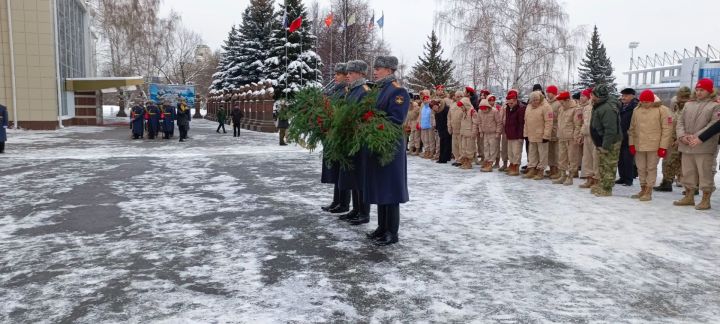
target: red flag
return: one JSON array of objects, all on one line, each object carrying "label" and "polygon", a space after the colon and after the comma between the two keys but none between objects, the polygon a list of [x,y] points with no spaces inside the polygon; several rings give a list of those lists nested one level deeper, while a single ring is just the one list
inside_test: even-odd
[{"label": "red flag", "polygon": [[301,27],[302,23],[302,16],[300,16],[292,22],[289,28],[289,32],[291,33],[297,30]]},{"label": "red flag", "polygon": [[330,27],[332,25],[334,18],[333,14],[331,13],[330,13],[325,20],[326,27]]}]

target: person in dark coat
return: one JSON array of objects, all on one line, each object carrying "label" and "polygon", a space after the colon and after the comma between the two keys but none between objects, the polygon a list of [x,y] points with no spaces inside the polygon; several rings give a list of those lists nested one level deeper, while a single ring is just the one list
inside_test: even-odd
[{"label": "person in dark coat", "polygon": [[233,137],[240,137],[240,130],[241,126],[242,118],[244,118],[244,115],[242,111],[239,106],[240,105],[235,104],[231,113],[231,117],[233,125]]},{"label": "person in dark coat", "polygon": [[[336,163],[329,166],[323,157],[322,164],[321,183],[334,184],[333,199],[330,205],[321,207],[322,210],[333,213],[344,213],[349,210],[350,196],[350,190],[339,190],[338,182],[340,166]],[[338,63],[335,67],[335,79],[332,86],[323,91],[325,96],[332,100],[344,100],[347,94],[347,64],[343,63]]]},{"label": "person in dark coat", "polygon": [[163,128],[164,135],[163,139],[169,139],[173,137],[175,125],[174,123],[176,116],[175,108],[165,102],[161,109],[161,116]]},{"label": "person in dark coat", "polygon": [[133,139],[142,139],[144,132],[144,124],[145,110],[143,106],[138,103],[132,107],[130,116],[131,120],[131,127],[132,131]]},{"label": "person in dark coat", "polygon": [[[366,177],[364,165],[367,153],[366,149],[362,148],[355,156],[351,157],[353,162],[352,169],[340,169],[338,176],[338,187],[340,191],[348,190],[352,190],[352,209],[349,213],[341,215],[339,219],[348,221],[355,226],[369,222],[369,216],[370,206],[365,200],[363,189],[363,184]],[[366,76],[368,69],[368,64],[360,60],[354,60],[347,63],[349,90],[346,100],[353,102],[361,102],[371,89],[367,84]]]},{"label": "person in dark coat", "polygon": [[638,175],[633,156],[630,152],[628,132],[631,122],[633,113],[639,102],[637,98],[635,98],[636,94],[635,90],[631,88],[627,88],[621,91],[621,102],[619,110],[621,126],[621,130],[623,137],[621,144],[618,165],[618,170],[619,178],[614,183],[628,186],[632,186],[634,178]]},{"label": "person in dark coat", "polygon": [[180,137],[179,141],[184,142],[188,138],[187,134],[188,134],[191,117],[191,109],[187,105],[185,99],[182,99],[180,103],[178,103],[177,112],[177,123],[180,133]]},{"label": "person in dark coat", "polygon": [[159,131],[160,127],[160,110],[152,101],[148,101],[146,111],[147,111],[148,129],[148,139],[155,139]]},{"label": "person in dark coat", "polygon": [[227,113],[224,107],[224,104],[221,104],[217,112],[217,120],[219,124],[217,129],[216,132],[219,133],[222,127],[223,133],[227,133],[225,128],[225,124],[227,117]]},{"label": "person in dark coat", "polygon": [[8,114],[6,106],[0,105],[0,153],[4,153],[5,147],[5,142],[7,141],[7,137],[6,130],[8,127]]},{"label": "person in dark coat", "polygon": [[[407,185],[407,157],[404,140],[401,135],[397,140],[397,147],[394,159],[387,165],[381,166],[377,157],[372,155],[367,158],[365,171],[367,175],[363,188],[367,203],[378,205],[378,226],[375,231],[367,234],[368,238],[375,240],[377,245],[383,246],[397,243],[399,239],[398,234],[400,218],[399,205],[410,200]],[[407,90],[400,85],[395,76],[399,60],[393,56],[377,56],[374,65],[374,75],[379,91],[376,108],[386,113],[389,119],[394,123],[401,126],[404,122],[410,105],[410,98]]]},{"label": "person in dark coat", "polygon": [[435,116],[436,126],[436,130],[440,139],[440,149],[438,163],[444,164],[451,160],[452,148],[452,138],[448,128],[448,122],[449,106],[440,101],[433,101],[431,104],[433,110],[436,110]]}]

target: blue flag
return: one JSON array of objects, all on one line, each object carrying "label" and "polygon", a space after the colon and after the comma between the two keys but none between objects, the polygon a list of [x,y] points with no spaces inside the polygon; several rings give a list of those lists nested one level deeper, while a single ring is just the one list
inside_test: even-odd
[{"label": "blue flag", "polygon": [[382,29],[384,25],[384,11],[381,17],[377,22],[378,26]]}]

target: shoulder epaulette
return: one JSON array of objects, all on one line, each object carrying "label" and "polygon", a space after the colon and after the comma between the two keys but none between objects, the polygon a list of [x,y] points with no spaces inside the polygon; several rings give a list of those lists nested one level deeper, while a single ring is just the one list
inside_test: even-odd
[{"label": "shoulder epaulette", "polygon": [[402,88],[399,82],[397,81],[393,81],[392,84],[395,88]]},{"label": "shoulder epaulette", "polygon": [[366,84],[365,85],[364,83],[363,88],[365,91],[365,92],[369,92],[370,91],[370,87]]}]

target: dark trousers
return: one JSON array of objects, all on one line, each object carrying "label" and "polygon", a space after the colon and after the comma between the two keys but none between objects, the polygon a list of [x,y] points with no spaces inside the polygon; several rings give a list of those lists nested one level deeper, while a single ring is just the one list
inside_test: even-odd
[{"label": "dark trousers", "polygon": [[400,214],[399,211],[399,204],[391,204],[387,205],[378,205],[378,233],[389,233],[396,237],[397,237],[399,229]]},{"label": "dark trousers", "polygon": [[623,180],[629,184],[632,184],[633,180],[637,177],[637,170],[634,161],[634,157],[631,155],[628,144],[622,143],[625,145],[621,145],[618,163],[618,167],[619,179]]},{"label": "dark trousers", "polygon": [[222,127],[223,133],[226,133],[225,125],[224,122],[220,122],[216,131],[217,133]]},{"label": "dark trousers", "polygon": [[179,125],[178,127],[180,132],[180,139],[183,140],[187,138],[188,128],[188,126],[183,126]]},{"label": "dark trousers", "polygon": [[369,215],[370,209],[370,204],[367,204],[364,199],[363,192],[359,190],[352,190],[352,194],[353,210],[357,211],[359,215],[363,216],[365,215]]},{"label": "dark trousers", "polygon": [[4,153],[5,147],[5,141],[1,141],[3,142],[0,142],[0,153]]},{"label": "dark trousers", "polygon": [[235,137],[239,137],[240,135],[240,123],[233,123],[233,136]]},{"label": "dark trousers", "polygon": [[286,135],[287,133],[287,129],[285,128],[280,128],[279,131],[279,144],[282,145],[286,145],[285,140]]},{"label": "dark trousers", "polygon": [[334,186],[333,204],[338,206],[345,207],[349,207],[350,201],[350,197],[351,195],[350,190],[340,190],[337,184],[337,182]]},{"label": "dark trousers", "polygon": [[440,135],[440,143],[439,162],[446,162],[450,161],[452,152],[452,137],[448,134],[444,135]]}]

